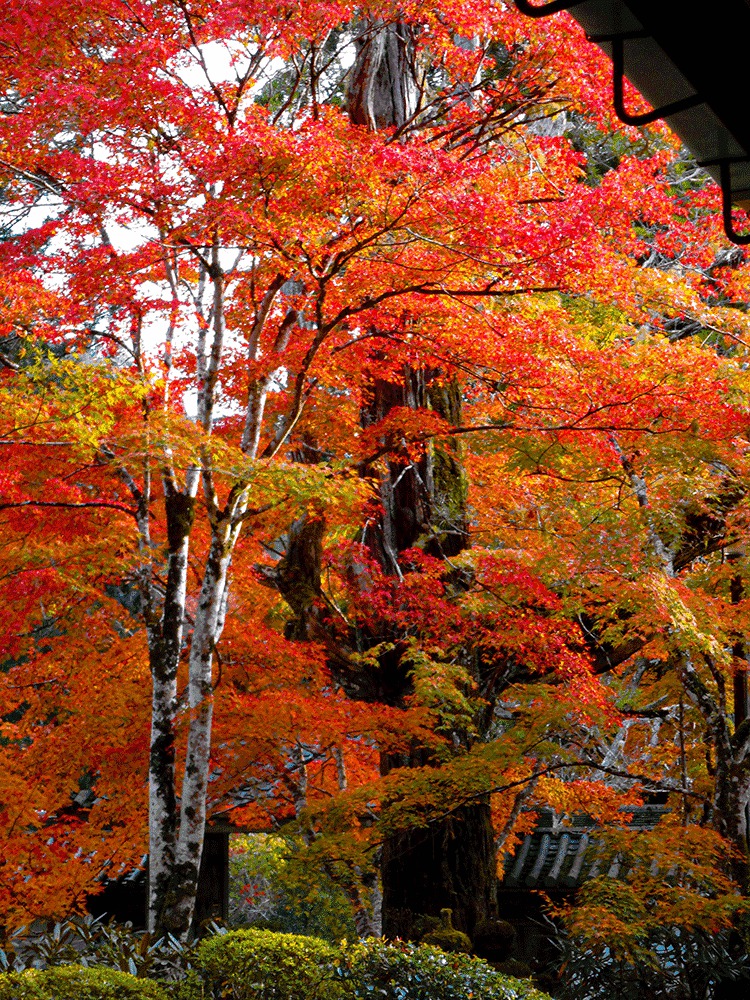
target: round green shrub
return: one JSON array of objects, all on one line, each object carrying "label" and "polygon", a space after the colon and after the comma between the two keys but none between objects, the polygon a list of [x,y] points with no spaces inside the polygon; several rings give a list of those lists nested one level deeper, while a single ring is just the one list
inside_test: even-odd
[{"label": "round green shrub", "polygon": [[369,940],[344,949],[338,972],[344,982],[346,1000],[386,997],[390,1000],[478,1000],[550,1000],[527,981],[514,979],[497,971],[485,962],[461,953],[449,953],[434,947],[403,942],[387,943],[381,940]]},{"label": "round green shrub", "polygon": [[41,970],[29,969],[19,973],[0,974],[0,1000],[168,1000],[168,995],[156,982],[137,978],[129,974],[108,968],[96,967],[91,968],[78,965],[67,965]]},{"label": "round green shrub", "polygon": [[184,978],[161,983],[170,1000],[212,1000],[210,989],[196,969],[190,969]]},{"label": "round green shrub", "polygon": [[195,963],[202,974],[207,988],[207,996],[231,996],[233,1000],[340,1000],[343,996],[341,985],[336,980],[337,949],[321,939],[254,929],[243,929],[206,939],[198,948]]}]

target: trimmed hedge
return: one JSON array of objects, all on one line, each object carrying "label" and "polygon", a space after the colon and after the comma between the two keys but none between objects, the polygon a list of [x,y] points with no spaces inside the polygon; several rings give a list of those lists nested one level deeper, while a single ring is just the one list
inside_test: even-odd
[{"label": "trimmed hedge", "polygon": [[363,998],[386,997],[390,1000],[521,1000],[549,1000],[547,995],[538,990],[527,980],[514,979],[497,971],[485,961],[457,952],[449,953],[434,947],[403,942],[388,943],[371,939],[347,948],[344,952],[339,970],[346,987],[346,1000],[359,1000]]},{"label": "trimmed hedge", "polygon": [[[395,1000],[550,1000],[527,980],[518,980],[499,972],[483,960],[433,947],[402,942],[389,943],[372,939],[336,949],[320,939],[258,930],[241,930],[207,939],[197,948],[196,965],[202,976],[206,998],[230,997],[234,1000],[360,1000],[378,998]],[[193,992],[185,1000],[201,999],[194,979]]]},{"label": "trimmed hedge", "polygon": [[207,939],[198,947],[195,963],[202,973],[208,996],[230,996],[234,1000],[344,1000],[345,994],[336,979],[336,964],[339,953],[337,949],[319,938],[248,929],[242,929]]},{"label": "trimmed hedge", "polygon": [[150,980],[137,978],[129,974],[108,968],[68,965],[50,968],[42,971],[31,969],[21,972],[0,974],[0,1000],[169,1000],[169,996],[160,985]]},{"label": "trimmed hedge", "polygon": [[370,939],[337,948],[318,938],[251,929],[244,929],[204,939],[190,956],[180,981],[159,982],[101,966],[65,965],[0,974],[0,1000],[229,1000],[436,1000],[550,1000],[527,980],[518,980],[500,972],[482,960],[424,945]]}]

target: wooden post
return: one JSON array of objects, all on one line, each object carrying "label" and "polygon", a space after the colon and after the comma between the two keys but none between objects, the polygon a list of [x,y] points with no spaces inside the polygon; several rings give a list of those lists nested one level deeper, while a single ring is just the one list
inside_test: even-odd
[{"label": "wooden post", "polygon": [[199,931],[202,924],[207,921],[214,920],[226,923],[228,919],[229,881],[229,831],[206,828],[204,845],[199,876],[193,927],[194,933]]}]

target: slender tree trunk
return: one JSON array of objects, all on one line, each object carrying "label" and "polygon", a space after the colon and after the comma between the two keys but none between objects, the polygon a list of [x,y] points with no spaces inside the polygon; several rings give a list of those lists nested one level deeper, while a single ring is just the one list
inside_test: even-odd
[{"label": "slender tree trunk", "polygon": [[[748,682],[748,659],[747,642],[737,642],[733,650],[736,665],[733,682],[734,730],[735,742],[742,745],[750,725],[750,686]],[[740,804],[744,813],[744,827],[745,849],[750,856],[750,788],[746,788],[743,800]],[[745,588],[742,575],[738,572],[733,577],[730,584],[730,596],[733,604],[738,604],[745,597]],[[750,869],[744,875],[750,889]],[[744,555],[744,551],[730,554],[730,558]]]},{"label": "slender tree trunk", "polygon": [[193,917],[207,818],[206,808],[213,713],[213,689],[212,668],[214,649],[223,628],[227,590],[227,577],[232,547],[228,540],[214,537],[209,554],[198,604],[189,658],[188,706],[190,715],[184,774],[181,788],[179,821],[173,862],[160,921],[162,927],[183,938],[189,930]]},{"label": "slender tree trunk", "polygon": [[[735,721],[734,732],[730,726],[724,675],[708,655],[703,655],[703,663],[713,679],[715,694],[704,682],[690,653],[678,649],[675,655],[680,680],[688,697],[702,714],[716,756],[714,780],[712,819],[714,828],[735,846],[737,855],[730,863],[732,874],[746,896],[750,891],[750,843],[748,839],[748,807],[750,803],[750,720],[743,718],[739,724]],[[660,533],[651,513],[646,480],[637,473],[615,436],[611,435],[610,440],[619,456],[622,467],[630,482],[633,493],[641,509],[645,529],[652,552],[660,564],[664,577],[669,580],[674,579],[676,547],[668,545]],[[746,678],[734,676],[735,707],[742,717],[747,710]],[[739,601],[742,591],[742,581],[736,577],[731,585],[733,601]],[[735,648],[736,655],[744,654],[744,643]],[[737,674],[744,675],[744,670],[738,670]],[[738,558],[739,553],[729,558]]]},{"label": "slender tree trunk", "polygon": [[748,845],[747,811],[750,800],[750,722],[746,720],[732,733],[729,726],[724,696],[722,675],[713,665],[709,657],[704,658],[717,683],[719,700],[709,691],[688,654],[682,654],[679,667],[681,679],[687,693],[704,718],[715,754],[715,764],[712,820],[714,828],[735,846],[737,854],[731,861],[731,870],[744,895],[750,894],[750,851]]},{"label": "slender tree trunk", "polygon": [[[188,468],[180,489],[168,444],[163,451],[162,475],[168,547],[166,582],[161,592],[154,585],[150,572],[143,578],[142,592],[145,600],[152,684],[152,722],[149,787],[149,930],[156,935],[169,932],[181,940],[187,939],[193,918],[205,833],[213,709],[212,667],[215,649],[223,630],[227,604],[231,560],[247,505],[249,487],[241,482],[233,486],[223,508],[219,505],[211,456],[206,448],[199,464]],[[201,281],[212,285],[211,323],[203,322],[197,344],[198,418],[206,434],[211,433],[224,339],[224,276],[219,265],[219,237],[216,233],[212,254]],[[209,549],[203,568],[199,596],[192,617],[192,634],[186,639],[188,563],[198,490],[201,485],[211,533]],[[179,798],[176,787],[176,729],[180,708],[176,674],[183,654],[188,658],[187,743]],[[148,510],[141,493],[129,482],[144,511],[141,528],[143,557],[153,559],[148,534]],[[258,334],[280,284],[280,278],[272,286],[258,313]]]},{"label": "slender tree trunk", "polygon": [[195,499],[198,483],[197,469],[188,473],[184,493],[175,487],[174,478],[168,473],[164,476],[165,502],[169,547],[166,586],[161,616],[157,621],[152,613],[149,617],[148,634],[152,681],[152,718],[149,775],[149,927],[154,931],[161,925],[167,888],[171,878],[175,859],[177,826],[177,805],[175,793],[175,732],[177,708],[177,672],[182,648],[187,584],[189,542],[194,516]]},{"label": "slender tree trunk", "polygon": [[[745,642],[738,642],[733,649],[733,653],[736,659],[736,664],[733,682],[734,721],[735,731],[750,717],[750,693],[748,683],[748,656]],[[737,572],[733,576],[730,583],[730,598],[732,604],[739,604],[745,596],[744,582],[741,574]],[[728,553],[729,562],[735,561],[743,556],[745,552],[740,549],[734,549]]]}]

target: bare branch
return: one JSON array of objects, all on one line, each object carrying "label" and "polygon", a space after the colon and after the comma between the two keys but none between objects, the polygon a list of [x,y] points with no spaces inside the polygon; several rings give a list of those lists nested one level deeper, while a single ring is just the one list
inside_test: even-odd
[{"label": "bare branch", "polygon": [[117,503],[101,501],[73,502],[40,501],[30,500],[24,501],[0,503],[0,510],[16,508],[30,507],[71,509],[82,508],[100,508],[113,509],[125,513],[134,518],[137,518],[138,512],[133,509]]}]

